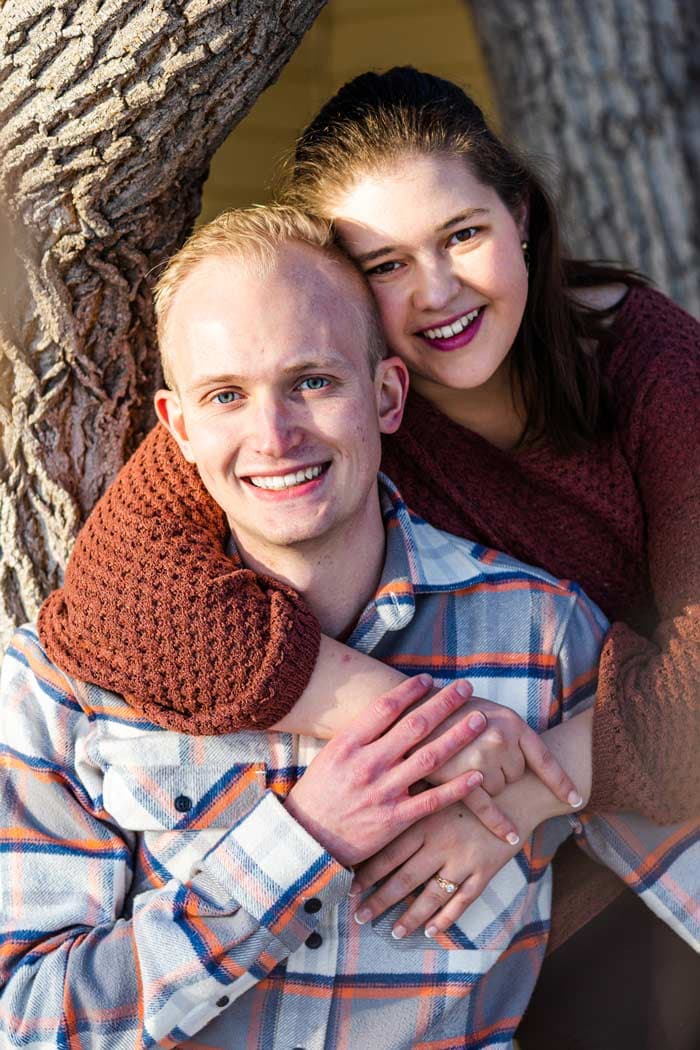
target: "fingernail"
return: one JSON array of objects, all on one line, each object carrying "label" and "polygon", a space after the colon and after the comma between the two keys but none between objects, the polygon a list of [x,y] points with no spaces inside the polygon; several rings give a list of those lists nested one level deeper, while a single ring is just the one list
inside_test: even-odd
[{"label": "fingernail", "polygon": [[392,938],[398,940],[403,938],[406,934],[406,930],[402,925],[397,925],[392,929],[391,934]]},{"label": "fingernail", "polygon": [[466,698],[470,696],[472,692],[471,687],[465,682],[460,681],[456,683],[455,688],[459,695]]},{"label": "fingernail", "polygon": [[486,724],[486,720],[484,716],[481,712],[475,712],[469,716],[467,721],[469,727],[473,730],[482,730]]},{"label": "fingernail", "polygon": [[420,684],[427,687],[431,685],[433,680],[431,675],[423,673],[418,676]]},{"label": "fingernail", "polygon": [[362,891],[361,885],[359,881],[354,878],[350,886],[349,893],[350,896],[358,896]]},{"label": "fingernail", "polygon": [[424,934],[428,938],[433,938],[438,933],[438,929],[435,925],[431,925],[425,928]]},{"label": "fingernail", "polygon": [[505,837],[508,843],[513,846],[518,845],[520,841],[519,837],[516,832],[511,832]]},{"label": "fingernail", "polygon": [[576,791],[572,791],[568,796],[568,802],[572,808],[579,808],[583,804],[583,800],[580,794]]},{"label": "fingernail", "polygon": [[481,784],[483,780],[483,775],[479,772],[473,772],[468,776],[467,781],[467,785],[472,788]]},{"label": "fingernail", "polygon": [[371,910],[367,908],[362,908],[355,913],[354,917],[356,924],[362,925],[368,921],[371,917]]}]

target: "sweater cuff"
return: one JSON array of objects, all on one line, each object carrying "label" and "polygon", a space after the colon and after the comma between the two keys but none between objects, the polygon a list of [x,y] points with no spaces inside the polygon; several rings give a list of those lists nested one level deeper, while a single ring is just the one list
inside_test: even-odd
[{"label": "sweater cuff", "polygon": [[624,654],[627,647],[621,635],[628,630],[623,624],[615,624],[608,634],[601,656],[593,724],[593,764],[592,789],[588,808],[593,811],[633,810],[639,812],[653,811],[655,806],[654,792],[650,789],[640,756],[629,735],[629,730],[620,713],[619,700],[623,693],[620,678],[623,674]]}]

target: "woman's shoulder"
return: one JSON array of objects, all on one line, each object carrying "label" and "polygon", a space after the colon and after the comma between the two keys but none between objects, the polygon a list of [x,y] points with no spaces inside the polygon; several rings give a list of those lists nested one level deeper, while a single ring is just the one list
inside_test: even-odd
[{"label": "woman's shoulder", "polygon": [[[700,323],[677,304],[656,289],[645,285],[637,285],[623,289],[611,311],[611,319],[606,344],[601,347],[603,370],[609,382],[623,381],[627,385],[643,382],[654,372],[661,369],[669,378],[676,374],[680,378],[690,373],[697,374],[700,364]],[[604,287],[601,292],[621,288],[616,285]]]},{"label": "woman's shoulder", "polygon": [[629,288],[614,313],[612,323],[600,350],[601,372],[612,400],[612,406],[618,424],[649,421],[651,416],[667,419],[675,411],[681,416],[694,411],[700,395],[700,323],[665,295],[649,286],[636,285]]}]

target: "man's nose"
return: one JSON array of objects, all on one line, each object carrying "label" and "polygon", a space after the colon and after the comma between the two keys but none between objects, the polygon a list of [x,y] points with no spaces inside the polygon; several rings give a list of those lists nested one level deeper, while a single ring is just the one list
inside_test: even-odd
[{"label": "man's nose", "polygon": [[416,308],[425,311],[434,311],[446,308],[461,289],[461,282],[454,269],[452,259],[448,256],[435,258],[425,263],[416,269],[415,280],[413,291],[413,301]]},{"label": "man's nose", "polygon": [[257,402],[252,422],[252,440],[257,451],[272,458],[281,458],[301,442],[302,431],[295,417],[294,408],[287,403],[284,398],[271,396],[260,398]]}]

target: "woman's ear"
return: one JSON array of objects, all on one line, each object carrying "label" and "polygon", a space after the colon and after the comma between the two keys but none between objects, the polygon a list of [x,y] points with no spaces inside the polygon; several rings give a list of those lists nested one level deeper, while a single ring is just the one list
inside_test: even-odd
[{"label": "woman's ear", "polygon": [[513,218],[516,224],[518,231],[521,240],[529,240],[529,217],[530,209],[529,194],[526,194],[522,199],[513,212]]},{"label": "woman's ear", "polygon": [[169,431],[177,443],[185,459],[191,463],[195,462],[187,435],[184,417],[179,397],[175,391],[168,389],[161,389],[156,392],[154,399],[154,406],[158,419]]},{"label": "woman's ear", "polygon": [[379,361],[375,375],[375,387],[377,402],[378,419],[381,433],[393,433],[397,431],[401,423],[409,385],[409,376],[407,368],[401,358],[394,356]]}]

